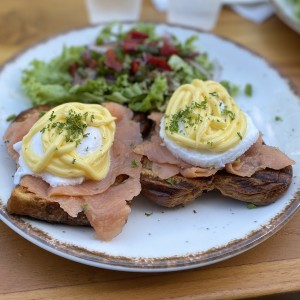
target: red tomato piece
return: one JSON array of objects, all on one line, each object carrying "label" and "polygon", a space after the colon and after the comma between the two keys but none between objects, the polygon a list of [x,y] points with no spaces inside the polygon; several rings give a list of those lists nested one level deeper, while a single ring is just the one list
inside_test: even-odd
[{"label": "red tomato piece", "polygon": [[141,32],[140,32],[136,30],[133,30],[129,32],[128,35],[129,38],[135,40],[140,40],[142,41],[148,38],[148,34]]},{"label": "red tomato piece", "polygon": [[149,64],[153,65],[159,68],[164,70],[171,71],[171,67],[168,64],[165,58],[159,57],[155,57],[151,55],[148,56],[148,62],[147,60],[148,64]]},{"label": "red tomato piece", "polygon": [[122,69],[122,64],[118,59],[113,49],[108,49],[105,55],[105,65],[110,68],[114,69],[116,71],[121,71]]},{"label": "red tomato piece", "polygon": [[125,40],[123,44],[122,45],[123,51],[126,53],[131,53],[137,51],[138,47],[138,45],[136,41],[132,40]]},{"label": "red tomato piece", "polygon": [[131,74],[134,75],[137,73],[140,67],[141,63],[142,62],[136,59],[132,61],[131,64]]},{"label": "red tomato piece", "polygon": [[168,41],[164,40],[164,42],[162,48],[160,50],[160,55],[169,57],[170,56],[175,54],[179,54],[177,53],[179,52],[177,48],[170,44]]}]

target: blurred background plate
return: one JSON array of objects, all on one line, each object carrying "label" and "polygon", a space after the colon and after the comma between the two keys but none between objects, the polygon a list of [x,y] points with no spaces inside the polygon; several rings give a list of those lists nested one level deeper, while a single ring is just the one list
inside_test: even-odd
[{"label": "blurred background plate", "polygon": [[[276,13],[281,20],[292,29],[300,34],[300,15],[299,13],[297,17],[295,5],[293,1],[287,0],[272,0],[271,3],[273,4]],[[300,1],[298,0],[298,4],[300,7]]]}]

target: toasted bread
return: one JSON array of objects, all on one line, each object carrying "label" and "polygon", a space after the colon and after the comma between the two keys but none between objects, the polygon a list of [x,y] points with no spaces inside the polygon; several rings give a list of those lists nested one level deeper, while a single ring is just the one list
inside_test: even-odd
[{"label": "toasted bread", "polygon": [[59,203],[50,201],[49,200],[37,197],[34,193],[31,192],[25,187],[18,185],[14,189],[8,201],[7,206],[7,210],[9,214],[13,214],[32,217],[33,218],[46,221],[52,223],[59,223],[71,225],[89,225],[89,221],[88,221],[84,212],[80,212],[76,217],[71,217],[60,207]]},{"label": "toasted bread", "polygon": [[[76,217],[72,217],[60,207],[59,203],[45,198],[41,198],[31,191],[26,187],[18,184],[13,190],[6,206],[7,212],[11,214],[26,216],[36,219],[43,220],[52,223],[59,223],[71,225],[77,225],[88,226],[90,224],[83,210]],[[29,118],[32,118],[37,112],[41,115],[46,111],[50,110],[53,106],[40,105],[40,106],[33,107],[22,112],[17,116],[13,122],[22,122]],[[141,124],[140,129],[142,134],[143,134],[152,127],[144,120],[147,120],[146,115],[141,113],[134,116]],[[18,157],[12,147],[14,142],[10,135],[6,136],[6,145],[11,148],[9,151],[14,158]],[[110,186],[118,185],[124,182],[129,176],[121,174],[117,176],[116,181]],[[130,201],[126,204],[130,206]]]},{"label": "toasted bread", "polygon": [[[171,180],[163,180],[153,174],[151,167],[151,163],[147,158],[143,158],[143,167],[141,176],[142,194],[152,201],[159,205],[166,207],[172,207],[186,204],[201,196],[202,194],[212,190],[218,190],[224,195],[242,201],[252,203],[256,205],[266,205],[273,202],[283,193],[287,190],[292,180],[292,167],[290,166],[280,170],[275,170],[267,169],[256,172],[252,177],[242,177],[227,173],[226,171],[219,171],[214,176],[193,179],[184,177],[180,175],[173,176]],[[84,212],[80,212],[76,217],[71,217],[61,208],[57,202],[53,202],[46,199],[40,198],[25,187],[18,185],[14,189],[7,204],[7,209],[8,213],[26,216],[54,223],[61,223],[71,225],[90,225],[85,215]],[[25,118],[29,118],[33,111],[45,111],[51,109],[51,106],[39,106],[27,110],[18,115],[14,122],[22,121]],[[135,115],[135,119],[141,122],[141,131],[144,136],[148,134],[151,127],[148,119],[143,115]],[[120,183],[125,178],[119,177],[115,184]]]},{"label": "toasted bread", "polygon": [[151,167],[151,163],[148,159],[144,158],[143,163],[143,167],[141,176],[142,194],[159,205],[167,207],[173,207],[179,205],[185,204],[196,199],[204,193],[213,190],[218,190],[224,195],[242,201],[259,205],[266,205],[272,203],[286,191],[291,183],[292,179],[292,167],[289,166],[280,170],[265,169],[257,172],[250,177],[241,177],[236,175],[230,174],[225,171],[219,171],[214,176],[198,178],[193,179],[184,177],[180,175],[173,176],[171,180],[163,180],[153,174]]}]

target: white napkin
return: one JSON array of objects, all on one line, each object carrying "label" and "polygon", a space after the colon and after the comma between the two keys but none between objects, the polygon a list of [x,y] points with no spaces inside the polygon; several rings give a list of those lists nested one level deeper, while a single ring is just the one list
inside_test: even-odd
[{"label": "white napkin", "polygon": [[252,21],[256,23],[261,23],[271,16],[274,12],[273,6],[269,3],[265,2],[267,3],[262,3],[252,4],[242,5],[238,4],[236,5],[232,5],[231,8],[237,13],[247,19]]},{"label": "white napkin", "polygon": [[126,20],[127,21],[133,20],[134,21],[139,19],[140,14],[141,0],[86,0],[87,11],[90,23],[94,24],[101,22],[122,21]]}]

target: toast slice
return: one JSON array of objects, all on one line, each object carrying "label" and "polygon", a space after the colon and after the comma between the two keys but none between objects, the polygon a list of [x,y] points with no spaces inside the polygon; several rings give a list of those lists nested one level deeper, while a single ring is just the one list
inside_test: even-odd
[{"label": "toast slice", "polygon": [[90,225],[90,224],[84,212],[83,211],[78,214],[77,217],[71,217],[60,207],[59,203],[50,201],[36,196],[35,194],[31,192],[25,187],[19,185],[14,188],[8,202],[6,207],[8,214],[14,214],[24,216],[28,216],[32,218],[41,220],[46,221],[52,223],[59,223],[71,225],[82,225],[86,226]]},{"label": "toast slice", "polygon": [[183,205],[194,200],[199,197],[204,193],[212,190],[216,190],[220,192],[224,195],[244,202],[252,203],[256,205],[266,205],[272,203],[277,199],[287,190],[291,183],[293,174],[291,165],[280,170],[266,169],[257,172],[250,177],[242,177],[228,173],[225,171],[219,171],[214,175],[209,177],[195,178],[186,178],[180,175],[173,176],[171,180],[163,180],[153,174],[151,167],[151,163],[147,158],[143,158],[143,167],[141,176],[142,194],[159,205],[167,207],[174,207],[179,205]]},{"label": "toast slice", "polygon": [[[6,206],[6,210],[10,214],[25,216],[53,223],[60,223],[70,225],[76,225],[87,226],[91,225],[86,216],[84,211],[82,211],[75,217],[70,216],[65,210],[61,208],[58,202],[52,201],[48,198],[42,198],[32,192],[25,186],[17,185],[13,190]],[[14,134],[16,128],[21,128],[16,126],[18,122],[23,122],[29,119],[35,119],[42,115],[46,111],[50,110],[53,106],[46,106],[41,106],[33,107],[20,113],[8,129],[4,136],[4,139],[9,152],[13,158],[18,159],[18,154],[13,148],[13,144],[30,128],[26,128],[19,134]],[[133,116],[141,123],[140,129],[142,133],[146,132],[150,128],[146,121],[148,119],[142,114]],[[111,187],[121,185],[129,176],[125,174],[120,174],[110,186]],[[130,201],[126,201],[126,205],[130,206]]]}]

